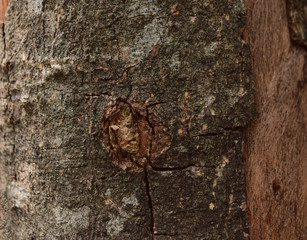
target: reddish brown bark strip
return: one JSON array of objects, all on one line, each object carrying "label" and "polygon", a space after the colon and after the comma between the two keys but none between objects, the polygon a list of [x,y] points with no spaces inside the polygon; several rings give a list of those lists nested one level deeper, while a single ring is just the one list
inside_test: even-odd
[{"label": "reddish brown bark strip", "polygon": [[6,11],[9,1],[10,0],[0,0],[0,23],[4,23],[5,21],[5,15]]},{"label": "reddish brown bark strip", "polygon": [[246,167],[248,206],[250,211],[250,235],[252,240],[276,239],[307,239],[304,211],[304,203],[306,207],[306,190],[304,190],[304,181],[306,181],[307,139],[307,101],[306,66],[306,51],[290,39],[287,15],[286,1],[274,0],[246,0],[247,17],[248,21],[246,39],[251,46],[252,63],[259,117],[247,131],[246,158],[247,158]]}]

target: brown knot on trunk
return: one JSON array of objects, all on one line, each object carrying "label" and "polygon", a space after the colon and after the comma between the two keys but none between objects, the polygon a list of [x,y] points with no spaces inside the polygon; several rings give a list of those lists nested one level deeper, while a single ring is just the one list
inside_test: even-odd
[{"label": "brown knot on trunk", "polygon": [[102,121],[101,127],[102,131],[101,137],[102,143],[109,152],[111,157],[121,168],[142,169],[156,157],[169,147],[171,138],[168,134],[165,133],[165,129],[160,120],[151,113],[149,113],[147,107],[143,104],[136,102],[130,102],[120,99],[106,107]]}]

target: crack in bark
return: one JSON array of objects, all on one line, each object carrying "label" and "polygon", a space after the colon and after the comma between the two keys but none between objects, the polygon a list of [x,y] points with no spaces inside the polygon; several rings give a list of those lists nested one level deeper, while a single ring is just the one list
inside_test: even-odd
[{"label": "crack in bark", "polygon": [[5,59],[6,55],[6,46],[5,31],[5,24],[3,24],[2,27],[2,31],[3,45],[3,57],[2,61]]},{"label": "crack in bark", "polygon": [[107,96],[111,97],[112,95],[112,94],[108,92],[104,92],[99,94],[93,94],[95,93],[91,94],[85,94],[86,97],[96,97]]},{"label": "crack in bark", "polygon": [[206,133],[204,134],[200,134],[191,136],[194,138],[197,137],[205,137],[218,136],[222,136],[226,134],[222,133]]},{"label": "crack in bark", "polygon": [[146,189],[146,194],[148,199],[148,203],[151,214],[150,228],[152,240],[154,240],[154,213],[152,199],[150,192],[150,188],[148,176],[148,171],[146,165],[144,168],[144,178]]},{"label": "crack in bark", "polygon": [[241,132],[245,130],[244,126],[228,127],[227,127],[217,126],[223,130],[220,130],[224,132],[212,132],[201,134],[194,135],[192,136],[193,138],[198,137],[206,137],[217,136],[221,136],[225,135],[225,132],[230,132],[241,131]]},{"label": "crack in bark", "polygon": [[168,102],[155,102],[157,103],[153,103],[146,106],[146,109],[148,113],[148,108],[156,106],[157,105],[170,103]]}]

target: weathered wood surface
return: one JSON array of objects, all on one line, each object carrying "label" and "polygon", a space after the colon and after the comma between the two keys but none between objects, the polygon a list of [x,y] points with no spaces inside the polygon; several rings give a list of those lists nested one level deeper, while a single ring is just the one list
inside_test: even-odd
[{"label": "weathered wood surface", "polygon": [[246,25],[243,1],[122,1],[118,0],[36,1],[12,0],[7,15],[5,31],[2,35],[1,71],[1,167],[3,214],[1,233],[3,239],[224,239],[247,239],[248,235],[242,150],[242,127],[247,125],[255,115],[248,48],[242,39],[242,29]]},{"label": "weathered wood surface", "polygon": [[247,42],[250,44],[254,79],[259,116],[249,129],[247,133],[247,142],[246,167],[248,206],[250,210],[250,227],[251,239],[259,240],[284,239],[302,240],[307,238],[307,186],[306,182],[307,176],[307,68],[306,60],[307,32],[306,12],[307,6],[307,0],[290,0],[286,1],[274,0],[246,0],[247,18]]}]

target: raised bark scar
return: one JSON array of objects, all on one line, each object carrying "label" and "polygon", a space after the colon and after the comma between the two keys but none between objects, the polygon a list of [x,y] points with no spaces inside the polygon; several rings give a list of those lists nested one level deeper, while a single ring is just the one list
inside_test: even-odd
[{"label": "raised bark scar", "polygon": [[102,142],[109,152],[114,161],[122,168],[144,168],[146,164],[162,152],[164,148],[169,146],[170,140],[170,136],[165,133],[163,126],[153,114],[149,114],[146,108],[143,104],[135,103],[131,103],[121,100],[107,107],[105,111],[105,116],[102,122]]}]

